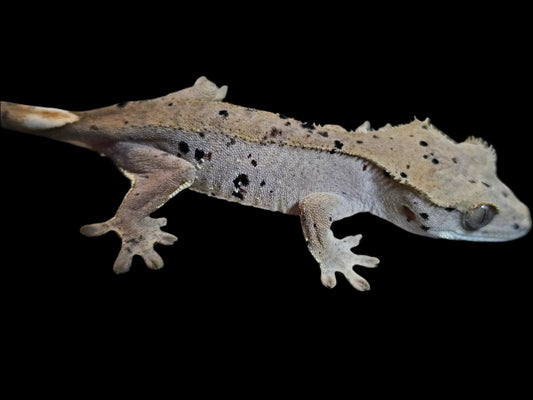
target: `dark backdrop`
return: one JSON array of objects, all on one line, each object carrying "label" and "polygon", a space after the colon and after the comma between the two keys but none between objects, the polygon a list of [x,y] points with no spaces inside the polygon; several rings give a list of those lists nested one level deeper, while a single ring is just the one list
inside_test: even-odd
[{"label": "dark backdrop", "polygon": [[[381,258],[377,270],[356,269],[371,283],[372,291],[359,294],[340,276],[335,290],[321,286],[319,268],[306,249],[298,219],[184,192],[156,213],[169,219],[167,230],[180,238],[173,247],[157,247],[166,264],[161,271],[149,271],[139,258],[127,275],[115,276],[110,269],[121,244],[113,234],[89,239],[79,234],[79,226],[112,217],[129,185],[109,160],[81,148],[2,130],[2,197],[3,257],[1,273],[5,325],[16,338],[43,330],[78,339],[81,331],[95,338],[119,342],[140,330],[149,341],[168,333],[182,334],[180,342],[213,350],[240,348],[241,341],[252,340],[267,355],[281,337],[298,348],[304,339],[309,341],[309,354],[355,354],[371,346],[360,334],[382,335],[375,348],[387,348],[404,360],[415,349],[425,352],[422,340],[430,341],[429,350],[446,359],[463,359],[465,352],[454,350],[459,343],[470,348],[466,362],[491,362],[481,338],[489,338],[499,356],[509,363],[512,356],[529,350],[526,339],[532,332],[525,318],[530,314],[529,237],[514,242],[488,244],[435,240],[413,236],[380,219],[362,214],[336,225],[338,235],[362,233],[364,238],[356,251]],[[345,10],[315,10],[312,17],[259,7],[244,14],[219,14],[217,10],[165,10],[132,16],[89,10],[47,17],[28,20],[19,9],[7,14],[13,23],[2,27],[2,100],[75,110],[89,109],[128,100],[157,97],[189,86],[201,75],[229,88],[226,102],[277,112],[305,121],[338,124],[352,130],[367,119],[376,127],[426,118],[458,142],[473,134],[484,138],[498,150],[498,174],[527,205],[533,206],[528,165],[531,106],[531,67],[520,10],[495,10],[489,15],[435,11],[409,16],[388,13],[392,20],[384,21],[380,10],[366,14]],[[494,333],[503,327],[506,336]]]}]

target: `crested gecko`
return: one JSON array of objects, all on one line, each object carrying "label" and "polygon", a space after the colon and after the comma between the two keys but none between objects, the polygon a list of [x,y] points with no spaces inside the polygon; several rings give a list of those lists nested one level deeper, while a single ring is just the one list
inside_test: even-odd
[{"label": "crested gecko", "polygon": [[531,227],[530,211],[496,176],[496,154],[493,148],[481,139],[471,137],[460,143],[455,142],[426,120],[395,126],[387,125],[374,131],[367,121],[353,132],[336,125],[318,125],[293,119],[283,115],[239,106],[223,102],[227,92],[227,86],[218,87],[203,76],[191,87],[155,99],[125,102],[88,111],[74,111],[1,102],[1,124],[3,128],[42,136],[90,149],[110,158],[132,183],[114,217],[107,221],[83,226],[80,233],[93,238],[114,230],[123,242],[113,267],[116,274],[129,271],[134,255],[140,255],[149,268],[158,269],[165,263],[154,249],[155,244],[172,245],[178,238],[160,229],[166,225],[166,218],[151,218],[151,214],[179,192],[187,188],[211,196],[255,207],[299,216],[309,251],[320,265],[322,283],[329,288],[336,286],[336,272],[343,274],[353,287],[362,291],[370,289],[368,282],[353,270],[354,266],[375,267],[379,262],[378,258],[352,253],[361,240],[361,234],[337,239],[331,229],[332,223],[357,213],[368,212],[385,219],[407,231],[427,237],[476,241],[505,241],[519,238],[527,234]]}]

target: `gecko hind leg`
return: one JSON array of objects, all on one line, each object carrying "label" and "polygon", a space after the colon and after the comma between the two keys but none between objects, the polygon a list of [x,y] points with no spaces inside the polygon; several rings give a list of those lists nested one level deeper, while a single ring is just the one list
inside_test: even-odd
[{"label": "gecko hind leg", "polygon": [[165,264],[160,256],[154,249],[155,244],[171,245],[177,240],[176,236],[161,230],[166,224],[166,218],[153,218],[149,215],[160,207],[168,200],[180,191],[188,187],[193,183],[195,176],[195,169],[193,165],[184,160],[172,155],[150,147],[128,144],[115,145],[111,154],[115,162],[132,183],[131,187],[114,217],[105,222],[86,225],[81,228],[81,233],[90,237],[99,236],[111,231],[117,232],[122,241],[121,249],[112,269],[117,273],[127,272],[130,268],[135,255],[141,256],[147,266],[152,269],[159,269]]}]

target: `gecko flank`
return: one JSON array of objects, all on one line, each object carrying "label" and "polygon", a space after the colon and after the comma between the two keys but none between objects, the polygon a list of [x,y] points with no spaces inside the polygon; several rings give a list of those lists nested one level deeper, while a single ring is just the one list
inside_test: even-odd
[{"label": "gecko flank", "polygon": [[366,211],[387,220],[410,232],[427,237],[479,241],[505,241],[523,237],[531,228],[530,212],[496,176],[496,151],[481,139],[472,137],[459,144],[441,132],[427,120],[373,130],[367,121],[352,133],[337,125],[319,125],[295,120],[279,114],[242,107],[223,102],[227,91],[201,76],[192,87],[151,100],[131,101],[88,111],[71,111],[1,102],[1,124],[3,128],[38,135],[84,147],[109,157],[131,181],[131,187],[114,217],[107,221],[84,226],[80,230],[85,236],[98,236],[114,230],[123,241],[114,266],[114,272],[128,272],[135,254],[141,256],[149,268],[157,269],[163,267],[163,260],[153,248],[156,243],[170,245],[177,240],[175,236],[160,229],[166,225],[166,218],[153,219],[150,215],[179,192],[187,188],[218,198],[260,208],[299,216],[308,249],[320,265],[322,284],[334,288],[338,271],[358,290],[369,290],[368,282],[353,270],[354,266],[376,267],[378,258],[353,253],[352,249],[358,246],[362,235],[335,238],[331,229],[332,222]]}]

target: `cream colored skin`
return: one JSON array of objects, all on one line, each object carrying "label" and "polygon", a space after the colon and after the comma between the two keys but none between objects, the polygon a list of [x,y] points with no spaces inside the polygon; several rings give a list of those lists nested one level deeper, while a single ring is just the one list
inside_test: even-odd
[{"label": "cream colored skin", "polygon": [[393,223],[410,232],[429,237],[478,241],[506,241],[524,236],[531,228],[530,212],[496,176],[495,152],[477,138],[456,144],[426,121],[414,121],[410,124],[372,131],[367,122],[353,133],[335,125],[316,126],[279,115],[223,103],[227,87],[219,88],[202,76],[192,87],[157,99],[126,103],[84,112],[76,112],[2,102],[1,123],[4,128],[43,136],[91,149],[112,159],[133,184],[115,216],[107,221],[82,227],[81,233],[95,237],[114,230],[122,239],[122,247],[114,265],[114,271],[118,273],[129,271],[134,255],[141,255],[149,268],[157,269],[163,267],[163,261],[153,248],[156,243],[170,245],[178,238],[162,231],[166,218],[152,219],[150,214],[182,190],[188,188],[215,197],[256,207],[300,216],[308,248],[321,267],[323,285],[334,288],[336,282],[335,272],[341,272],[357,290],[369,290],[369,283],[353,270],[353,266],[376,267],[378,258],[355,254],[350,250],[359,244],[362,235],[335,238],[331,230],[332,222],[362,212],[369,212]]}]

